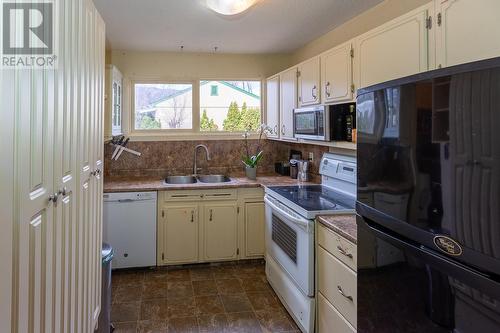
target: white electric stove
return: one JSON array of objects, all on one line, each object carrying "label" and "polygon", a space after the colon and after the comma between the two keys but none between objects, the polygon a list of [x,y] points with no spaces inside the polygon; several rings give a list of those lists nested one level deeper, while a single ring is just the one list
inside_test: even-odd
[{"label": "white electric stove", "polygon": [[266,218],[266,274],[269,281],[288,310],[303,332],[314,332],[314,251],[315,219],[316,215],[339,214],[354,214],[355,210],[356,188],[356,161],[355,157],[325,153],[321,161],[319,171],[322,176],[322,185],[271,186],[265,188]]}]

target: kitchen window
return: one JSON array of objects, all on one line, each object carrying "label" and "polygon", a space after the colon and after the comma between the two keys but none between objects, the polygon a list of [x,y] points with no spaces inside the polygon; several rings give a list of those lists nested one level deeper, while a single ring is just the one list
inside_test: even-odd
[{"label": "kitchen window", "polygon": [[253,132],[257,131],[261,123],[261,82],[256,80],[238,81],[228,81],[224,80],[216,81],[210,81],[206,80],[199,82],[200,114],[200,131],[209,132],[209,131],[240,132],[249,131]]},{"label": "kitchen window", "polygon": [[134,83],[134,130],[193,130],[193,85],[184,83]]}]

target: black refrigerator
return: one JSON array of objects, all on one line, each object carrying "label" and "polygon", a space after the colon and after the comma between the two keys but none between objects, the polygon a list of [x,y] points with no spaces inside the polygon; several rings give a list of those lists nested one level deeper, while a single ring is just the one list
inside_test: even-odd
[{"label": "black refrigerator", "polygon": [[428,72],[392,81],[360,90],[357,97],[358,164],[357,177],[358,272],[358,332],[500,332],[500,58],[497,58]]}]

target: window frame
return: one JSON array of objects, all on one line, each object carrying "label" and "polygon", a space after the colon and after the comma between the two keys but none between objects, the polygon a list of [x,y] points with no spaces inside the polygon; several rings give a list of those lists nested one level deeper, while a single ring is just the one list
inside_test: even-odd
[{"label": "window frame", "polygon": [[[203,81],[256,81],[260,82],[260,102],[261,124],[265,122],[265,112],[264,108],[265,102],[265,92],[264,85],[265,79],[241,77],[235,78],[217,77],[189,79],[154,78],[132,77],[123,84],[128,86],[126,90],[122,86],[122,99],[128,101],[128,105],[123,105],[122,109],[124,113],[128,112],[128,115],[123,114],[121,119],[127,119],[128,136],[137,141],[167,141],[190,140],[198,140],[202,139],[213,140],[243,140],[244,131],[233,132],[227,131],[201,131],[200,126],[201,111],[200,100],[200,83]],[[135,129],[135,84],[191,84],[193,88],[192,99],[192,129]],[[258,138],[258,132],[249,133],[249,139]],[[124,98],[126,93],[128,93],[128,98]]]}]

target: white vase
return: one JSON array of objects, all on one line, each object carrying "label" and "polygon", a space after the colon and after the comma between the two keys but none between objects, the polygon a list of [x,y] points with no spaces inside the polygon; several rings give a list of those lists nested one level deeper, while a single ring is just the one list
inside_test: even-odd
[{"label": "white vase", "polygon": [[246,174],[247,178],[252,180],[256,180],[256,172],[257,168],[256,167],[252,167],[246,166],[245,169]]}]

